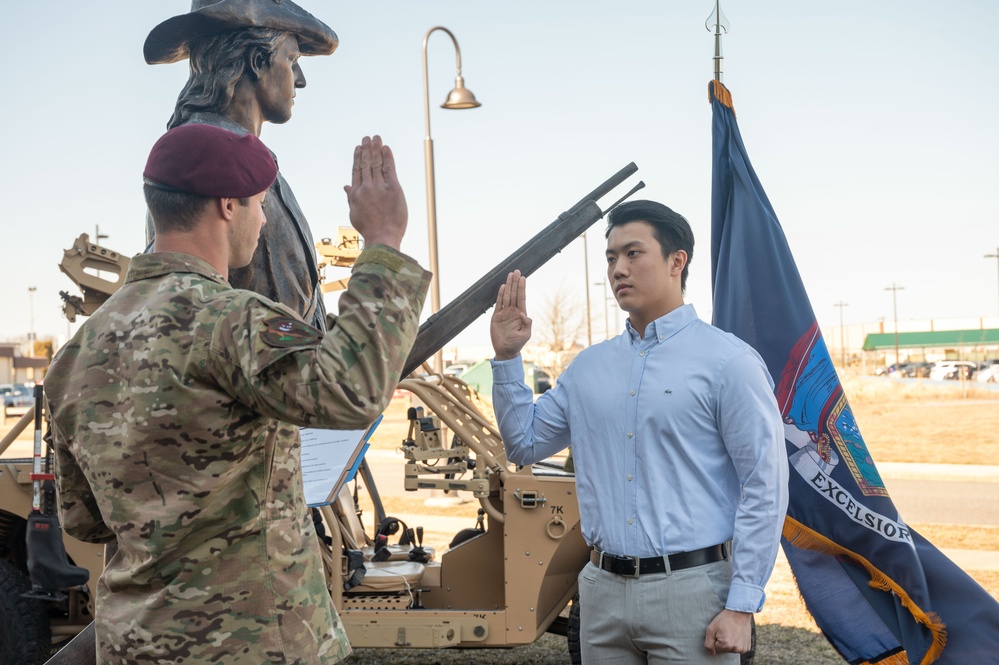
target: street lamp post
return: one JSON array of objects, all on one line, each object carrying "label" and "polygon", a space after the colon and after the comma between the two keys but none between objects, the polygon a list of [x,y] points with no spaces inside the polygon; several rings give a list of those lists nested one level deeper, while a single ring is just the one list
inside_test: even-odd
[{"label": "street lamp post", "polygon": [[841,348],[841,363],[843,368],[846,369],[846,359],[845,342],[843,318],[843,308],[849,305],[841,301],[833,305],[839,308],[840,312],[840,326]]},{"label": "street lamp post", "polygon": [[893,282],[892,287],[885,287],[885,291],[893,291],[893,308],[894,330],[896,371],[898,371],[900,363],[899,348],[899,338],[897,318],[897,300],[896,295],[898,290],[904,290],[904,287],[898,286]]},{"label": "street lamp post", "polygon": [[988,254],[984,255],[984,258],[993,258],[997,260],[997,272],[999,272],[999,247],[996,248],[996,253],[992,254]]},{"label": "street lamp post", "polygon": [[[435,26],[427,32],[423,41],[422,54],[425,110],[425,158],[430,269],[432,273],[431,286],[431,301],[433,314],[440,310],[440,280],[439,276],[434,169],[433,146],[430,127],[429,87],[427,59],[427,45],[431,34],[439,30],[448,34],[454,44],[456,55],[457,74],[454,87],[441,107],[447,109],[467,109],[481,106],[472,93],[465,87],[461,73],[461,59],[460,50],[456,39],[451,31],[442,26]],[[434,357],[435,371],[440,374],[443,370],[443,358],[442,351],[438,350]]]}]

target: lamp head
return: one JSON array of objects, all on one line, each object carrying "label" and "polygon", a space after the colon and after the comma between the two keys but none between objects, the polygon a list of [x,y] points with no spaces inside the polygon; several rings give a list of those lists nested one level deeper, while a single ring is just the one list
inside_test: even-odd
[{"label": "lamp head", "polygon": [[441,108],[450,109],[467,109],[482,106],[475,98],[474,94],[464,86],[463,78],[460,74],[456,76],[455,87],[449,94],[445,102],[441,104]]}]

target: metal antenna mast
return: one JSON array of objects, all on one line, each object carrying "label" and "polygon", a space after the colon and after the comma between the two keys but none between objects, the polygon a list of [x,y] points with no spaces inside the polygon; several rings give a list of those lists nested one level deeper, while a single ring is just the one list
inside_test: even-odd
[{"label": "metal antenna mast", "polygon": [[721,39],[723,31],[726,35],[729,31],[729,22],[723,13],[720,8],[720,0],[716,0],[714,9],[706,21],[705,26],[709,32],[713,30],[715,39],[714,68],[714,80],[722,82],[722,62],[723,58],[721,48]]}]

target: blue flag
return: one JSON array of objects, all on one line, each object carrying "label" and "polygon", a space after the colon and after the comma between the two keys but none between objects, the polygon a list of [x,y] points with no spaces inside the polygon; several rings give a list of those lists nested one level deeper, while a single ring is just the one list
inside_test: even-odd
[{"label": "blue flag", "polygon": [[850,664],[999,664],[999,604],[963,571],[907,525],[894,506],[863,439],[837,375],[778,219],[751,165],[737,124],[729,90],[714,80],[708,87],[713,110],[712,234],[713,324],[742,338],[761,354],[776,384],[775,394],[783,416],[790,471],[790,504],[781,542],[807,607],[826,638]]}]

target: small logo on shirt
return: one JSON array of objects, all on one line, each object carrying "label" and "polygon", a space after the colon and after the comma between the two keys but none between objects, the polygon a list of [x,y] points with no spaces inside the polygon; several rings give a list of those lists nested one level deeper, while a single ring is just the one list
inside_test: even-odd
[{"label": "small logo on shirt", "polygon": [[672,389],[665,389],[664,393],[668,395],[670,395],[673,393]]}]

